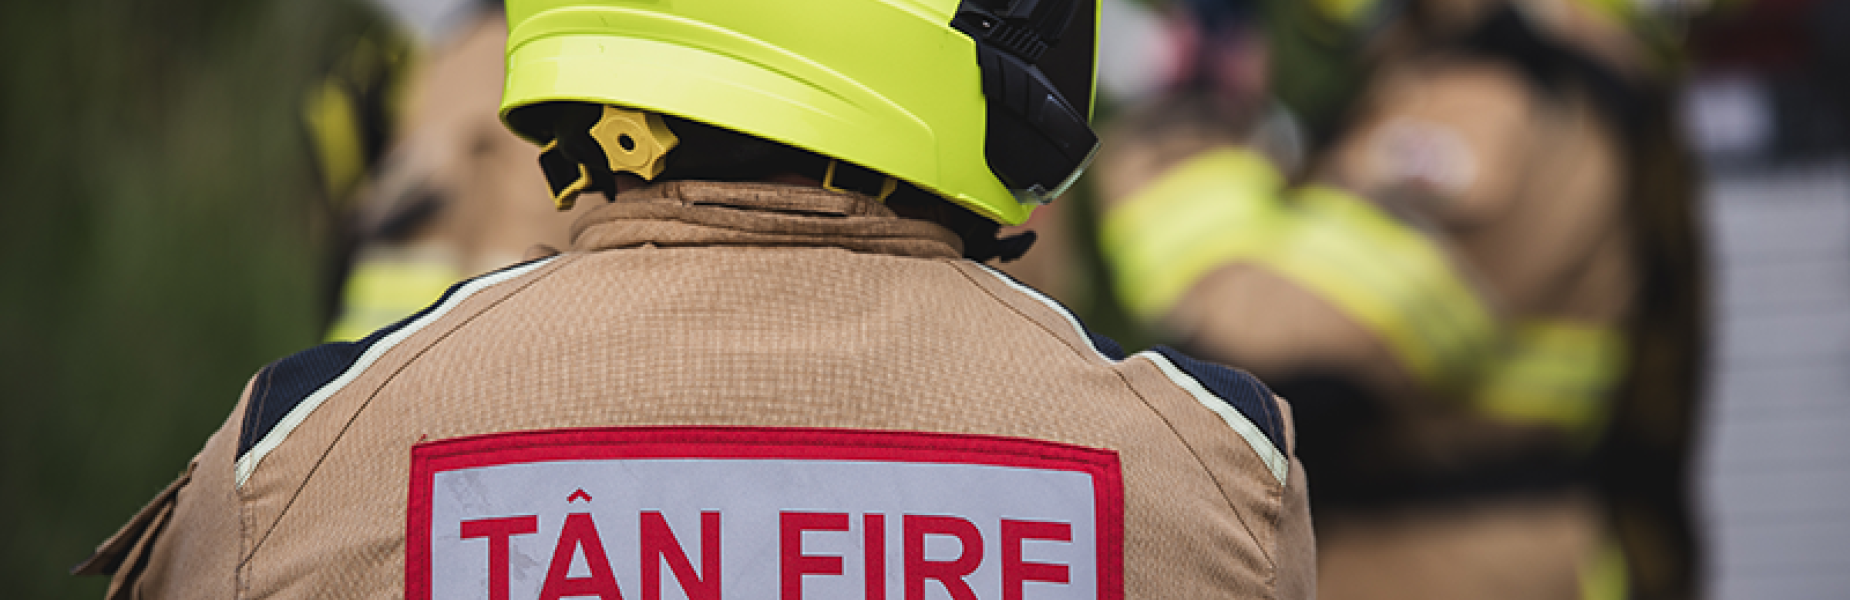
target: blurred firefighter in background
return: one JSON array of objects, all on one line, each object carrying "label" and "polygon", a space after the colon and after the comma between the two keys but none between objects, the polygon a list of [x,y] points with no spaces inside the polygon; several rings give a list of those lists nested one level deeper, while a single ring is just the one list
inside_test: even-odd
[{"label": "blurred firefighter in background", "polygon": [[357,45],[309,103],[307,113],[339,237],[329,279],[331,317],[328,340],[352,340],[396,321],[431,303],[452,283],[520,261],[537,246],[563,247],[574,213],[551,210],[543,200],[550,195],[533,149],[502,126],[496,113],[502,90],[506,26],[502,2],[489,0],[377,0],[376,5],[399,25],[393,35],[376,35]]},{"label": "blurred firefighter in background", "polygon": [[1693,171],[1673,128],[1667,21],[1616,0],[1427,0],[1402,3],[1318,2],[1324,13],[1368,31],[1368,75],[1341,122],[1299,176],[1267,141],[1268,45],[1255,1],[1185,0],[1178,3],[1168,92],[1131,109],[1105,135],[1094,182],[1107,204],[1099,239],[1125,306],[1195,354],[1253,369],[1298,407],[1302,456],[1312,471],[1323,598],[1686,598],[1695,594],[1698,551],[1685,496],[1685,466],[1704,348],[1701,249],[1692,223]]}]

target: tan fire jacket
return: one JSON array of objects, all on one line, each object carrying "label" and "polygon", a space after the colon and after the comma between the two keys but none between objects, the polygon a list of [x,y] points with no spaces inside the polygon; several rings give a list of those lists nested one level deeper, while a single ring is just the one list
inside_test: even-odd
[{"label": "tan fire jacket", "polygon": [[[1236,357],[1255,372],[1274,378],[1311,372],[1348,373],[1388,404],[1395,420],[1378,458],[1413,469],[1495,462],[1543,447],[1566,453],[1598,436],[1623,367],[1622,323],[1631,316],[1637,283],[1625,207],[1620,140],[1581,96],[1551,99],[1534,92],[1513,67],[1489,61],[1443,57],[1398,64],[1380,74],[1349,135],[1338,141],[1319,175],[1378,209],[1379,217],[1341,233],[1388,254],[1392,241],[1367,236],[1376,222],[1426,238],[1446,274],[1412,281],[1424,288],[1397,296],[1389,286],[1317,287],[1267,265],[1235,264],[1209,273],[1180,297],[1167,318],[1195,342],[1189,349],[1223,360]],[[1377,265],[1355,260],[1354,269],[1330,268],[1330,276],[1354,281]]]},{"label": "tan fire jacket", "polygon": [[1308,598],[1316,575],[1304,475],[1293,455],[1289,407],[1248,375],[1160,349],[1126,357],[1048,299],[960,256],[959,240],[937,225],[900,218],[863,196],[768,184],[669,183],[625,194],[576,222],[570,251],[461,283],[428,310],[356,343],[325,345],[274,363],[253,377],[232,415],[177,482],[101,548],[86,570],[117,573],[111,595],[201,598],[262,597],[698,598],[1140,598]]},{"label": "tan fire jacket", "polygon": [[1573,598],[1590,589],[1623,589],[1622,568],[1600,551],[1605,518],[1584,493],[1577,465],[1604,432],[1626,370],[1626,338],[1640,282],[1627,210],[1623,143],[1584,94],[1543,95],[1511,64],[1467,56],[1435,54],[1388,65],[1378,73],[1347,132],[1321,161],[1316,183],[1289,187],[1256,153],[1223,145],[1189,155],[1174,151],[1195,140],[1145,135],[1100,156],[1101,187],[1119,203],[1105,216],[1104,243],[1127,303],[1207,358],[1240,364],[1292,390],[1304,419],[1305,456],[1319,473],[1320,593],[1327,598]]}]

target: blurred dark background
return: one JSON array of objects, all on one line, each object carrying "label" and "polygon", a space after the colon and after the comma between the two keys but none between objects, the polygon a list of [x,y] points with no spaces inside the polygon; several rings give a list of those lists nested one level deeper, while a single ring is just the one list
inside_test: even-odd
[{"label": "blurred dark background", "polygon": [[366,5],[341,1],[211,0],[74,0],[0,3],[0,190],[0,386],[0,576],[11,598],[96,598],[107,586],[104,578],[73,578],[65,573],[175,475],[231,409],[247,377],[266,362],[317,341],[324,311],[320,277],[330,252],[331,226],[303,125],[302,99],[352,46],[381,23]]}]

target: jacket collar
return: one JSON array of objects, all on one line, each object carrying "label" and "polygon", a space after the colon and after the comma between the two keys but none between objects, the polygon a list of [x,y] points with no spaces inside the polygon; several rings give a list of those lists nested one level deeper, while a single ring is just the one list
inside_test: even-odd
[{"label": "jacket collar", "polygon": [[837,247],[859,252],[926,258],[955,258],[962,255],[961,239],[935,223],[898,217],[885,206],[866,196],[811,187],[766,183],[679,181],[656,184],[620,194],[610,203],[584,214],[572,225],[572,249],[590,251],[650,245],[662,247],[723,246],[790,247]]}]

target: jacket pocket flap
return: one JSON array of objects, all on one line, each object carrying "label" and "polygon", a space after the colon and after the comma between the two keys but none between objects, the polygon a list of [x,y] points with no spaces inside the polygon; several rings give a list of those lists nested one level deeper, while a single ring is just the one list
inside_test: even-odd
[{"label": "jacket pocket flap", "polygon": [[114,534],[100,545],[92,555],[70,571],[74,576],[114,574],[127,560],[131,554],[140,554],[159,530],[171,514],[179,491],[190,479],[196,463],[189,463],[187,470],[161,491]]}]

